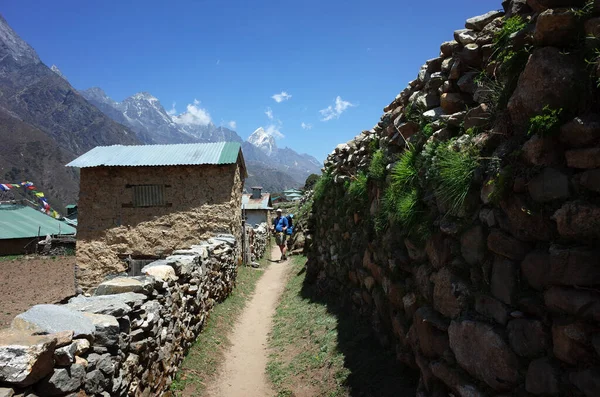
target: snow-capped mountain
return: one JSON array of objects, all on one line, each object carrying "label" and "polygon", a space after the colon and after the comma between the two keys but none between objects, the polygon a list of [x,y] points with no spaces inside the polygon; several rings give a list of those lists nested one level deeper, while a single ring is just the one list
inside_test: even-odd
[{"label": "snow-capped mountain", "polygon": [[146,143],[182,143],[228,141],[242,142],[241,138],[233,131],[223,127],[218,127],[210,122],[203,124],[187,123],[186,112],[178,116],[173,116],[168,113],[157,98],[147,92],[143,92],[132,95],[121,102],[117,102],[112,99],[100,88],[94,87],[80,92],[86,99],[101,110],[108,116],[114,120],[129,127],[137,133],[139,139]]},{"label": "snow-capped mountain", "polygon": [[180,143],[234,141],[242,143],[243,152],[250,173],[253,174],[253,169],[260,170],[255,173],[258,177],[252,183],[269,186],[267,175],[269,170],[280,175],[288,175],[288,184],[279,186],[281,189],[301,186],[310,174],[320,172],[321,163],[313,157],[306,154],[300,154],[289,148],[279,149],[274,137],[262,127],[255,130],[245,143],[235,131],[214,125],[210,120],[208,113],[201,113],[197,106],[188,107],[187,111],[178,115],[169,114],[156,97],[146,92],[138,93],[120,102],[113,101],[101,88],[94,87],[80,92],[85,98],[112,119],[131,128],[143,143]]},{"label": "snow-capped mountain", "polygon": [[247,141],[261,150],[268,156],[270,157],[273,153],[277,151],[277,146],[274,137],[266,132],[262,126],[253,132],[249,137]]}]

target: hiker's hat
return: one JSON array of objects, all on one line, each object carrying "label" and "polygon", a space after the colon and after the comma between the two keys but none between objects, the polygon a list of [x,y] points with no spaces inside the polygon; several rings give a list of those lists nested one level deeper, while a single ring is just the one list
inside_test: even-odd
[{"label": "hiker's hat", "polygon": [[276,212],[280,213],[283,211],[281,209],[277,209]]}]

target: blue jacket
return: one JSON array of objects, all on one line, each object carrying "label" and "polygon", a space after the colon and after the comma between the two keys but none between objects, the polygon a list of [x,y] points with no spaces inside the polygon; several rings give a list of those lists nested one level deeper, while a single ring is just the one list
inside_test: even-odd
[{"label": "blue jacket", "polygon": [[283,232],[283,228],[285,227],[287,228],[288,227],[288,223],[287,218],[286,218],[282,216],[281,217],[277,217],[273,220],[273,224],[275,227],[275,231],[278,232]]}]

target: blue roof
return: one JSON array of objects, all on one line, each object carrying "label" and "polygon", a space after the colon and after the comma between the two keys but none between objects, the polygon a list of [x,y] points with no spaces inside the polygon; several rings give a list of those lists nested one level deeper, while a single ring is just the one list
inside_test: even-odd
[{"label": "blue roof", "polygon": [[31,238],[39,236],[62,234],[76,234],[75,228],[61,221],[55,219],[43,213],[28,206],[17,204],[0,204],[0,239]]},{"label": "blue roof", "polygon": [[160,166],[222,164],[234,164],[241,158],[242,164],[245,169],[241,152],[241,144],[237,142],[216,142],[214,143],[180,144],[162,145],[149,145],[127,146],[122,145],[104,146],[98,146],[67,164],[66,166],[82,168],[104,166]]}]

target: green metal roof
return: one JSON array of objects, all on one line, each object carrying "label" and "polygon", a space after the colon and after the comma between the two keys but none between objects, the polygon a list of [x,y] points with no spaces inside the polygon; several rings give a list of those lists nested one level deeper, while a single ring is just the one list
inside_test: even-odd
[{"label": "green metal roof", "polygon": [[0,204],[0,239],[30,238],[40,236],[60,234],[75,234],[77,229],[61,221],[55,219],[39,211],[27,206],[15,204]]},{"label": "green metal roof", "polygon": [[66,205],[67,210],[68,209],[72,209],[78,206],[75,204],[68,204],[70,205]]},{"label": "green metal roof", "polygon": [[216,165],[229,164],[235,164],[241,156],[243,165],[243,158],[241,154],[241,144],[237,142],[216,142],[212,143],[153,145],[145,145],[129,146],[117,145],[96,147],[66,165],[68,167],[75,167],[82,168],[104,166],[164,166],[187,165],[199,165],[212,164]]}]

